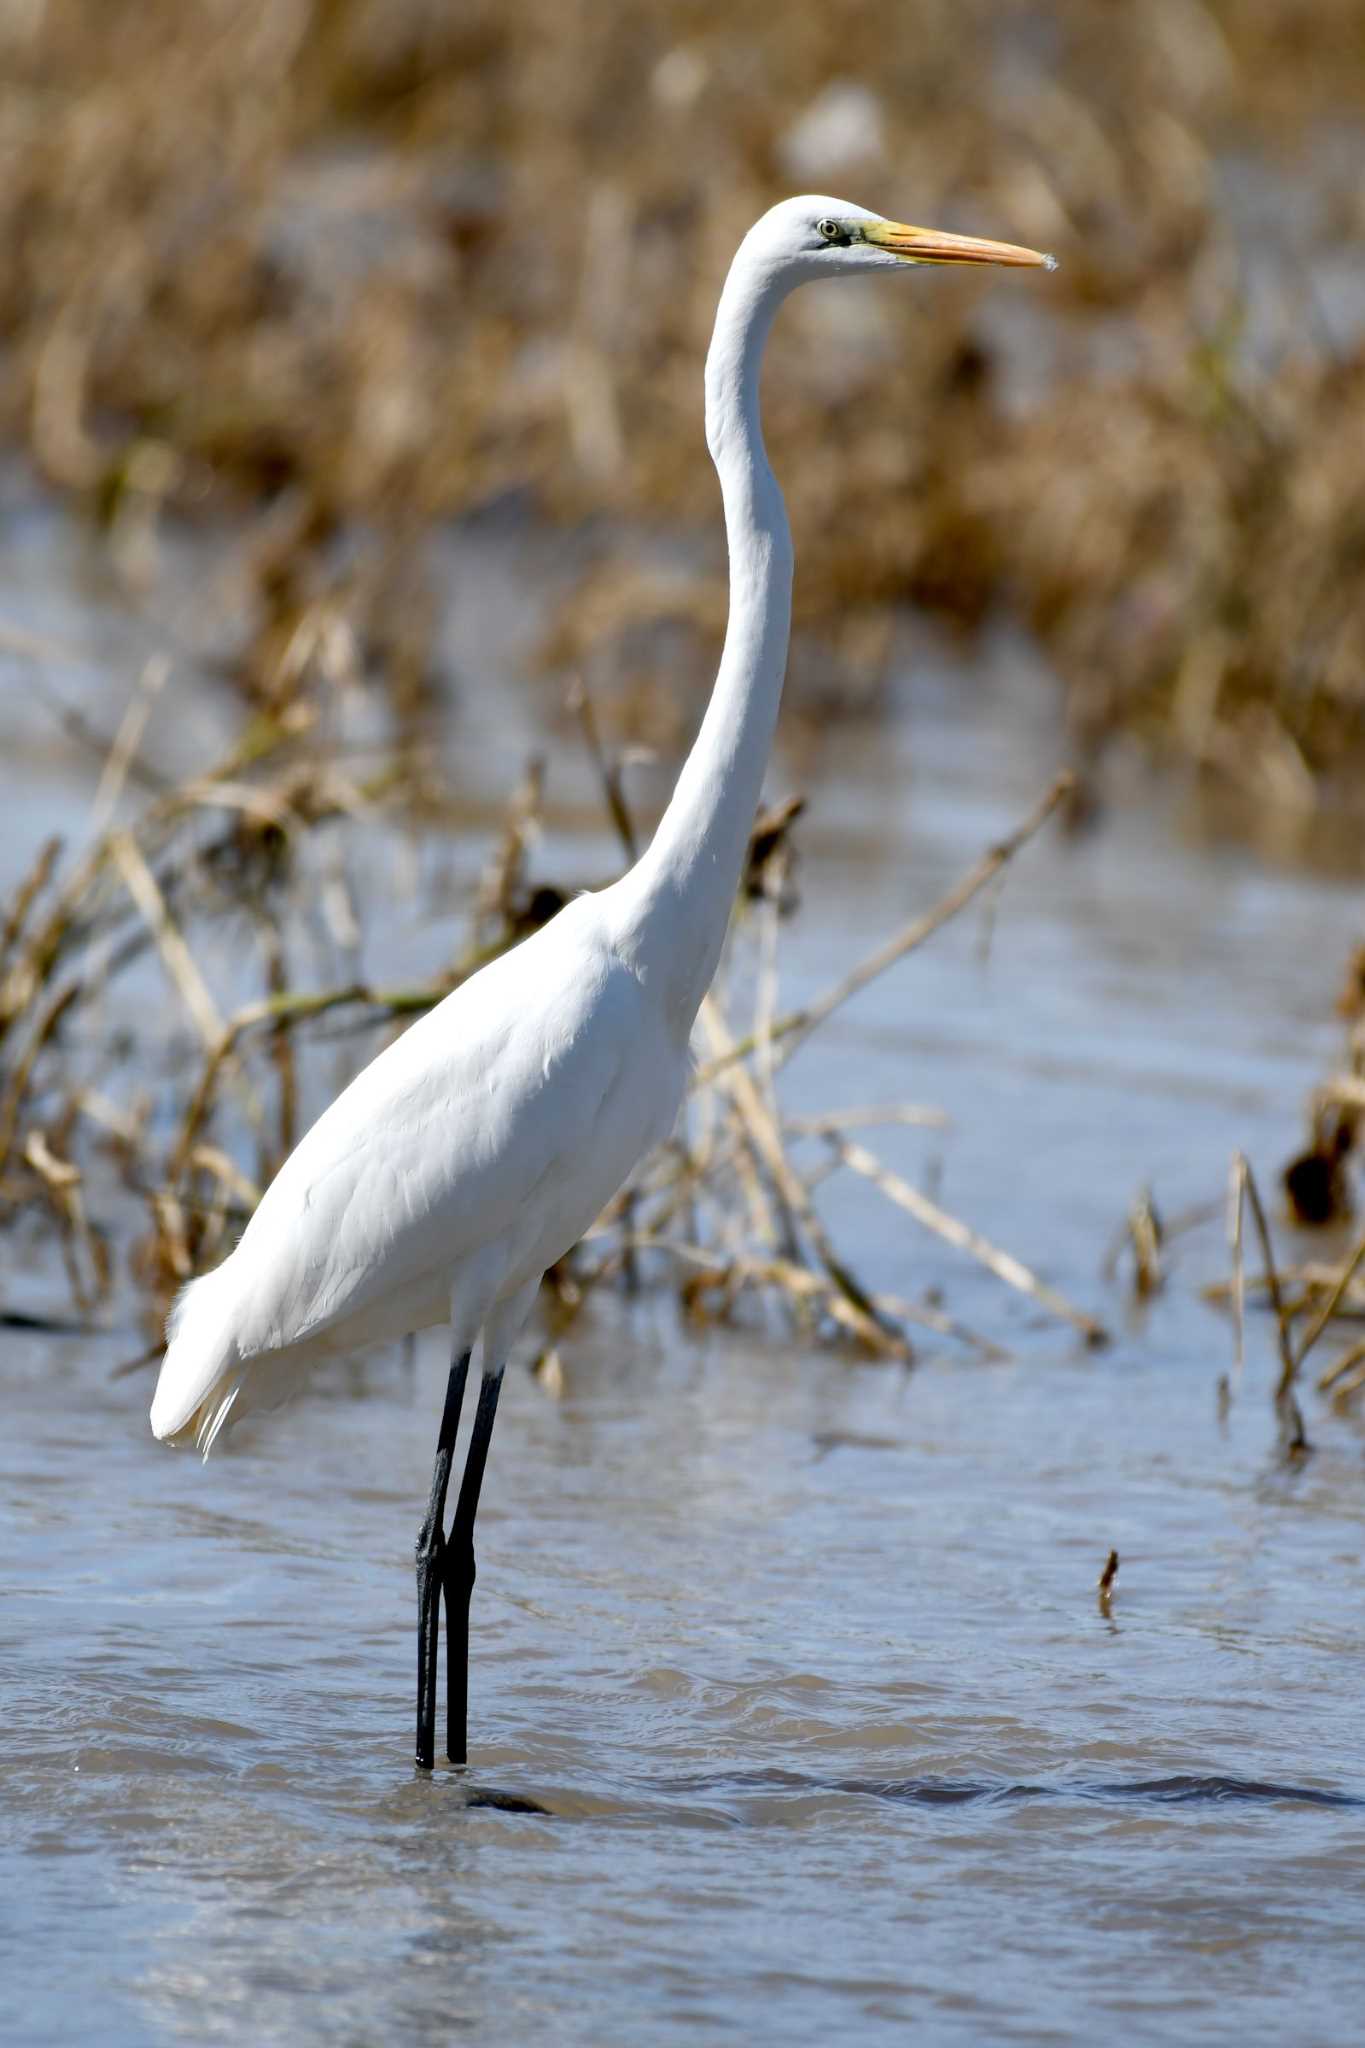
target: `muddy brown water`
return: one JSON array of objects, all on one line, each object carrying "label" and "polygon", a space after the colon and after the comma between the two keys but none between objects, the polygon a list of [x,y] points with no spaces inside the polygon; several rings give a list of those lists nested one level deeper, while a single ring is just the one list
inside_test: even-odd
[{"label": "muddy brown water", "polygon": [[[1215,1397],[1230,1337],[1197,1288],[1223,1267],[1216,1222],[1180,1241],[1167,1290],[1139,1320],[1100,1275],[1123,1206],[1144,1181],[1170,1213],[1218,1199],[1231,1149],[1244,1144],[1268,1178],[1298,1138],[1301,1100],[1333,1051],[1329,996],[1361,901],[1350,885],[1266,871],[1238,851],[1191,846],[1163,803],[1131,801],[1080,842],[1043,841],[1017,863],[990,927],[973,914],[845,1011],[791,1065],[786,1100],[801,1109],[904,1095],[945,1108],[951,1128],[872,1135],[885,1157],[1109,1320],[1116,1342],[1095,1354],[856,1184],[829,1182],[823,1211],[865,1277],[909,1295],[928,1289],[1013,1354],[1000,1365],[930,1340],[912,1372],[796,1348],[772,1329],[684,1329],[664,1292],[602,1303],[569,1344],[559,1400],[513,1369],[492,1451],[475,1600],[471,1771],[418,1777],[410,1764],[414,1535],[427,1484],[444,1365],[438,1340],[322,1378],[293,1408],[246,1424],[206,1466],[154,1444],[144,1424],[149,1381],[109,1377],[130,1339],[0,1334],[0,2035],[17,2043],[306,2042],[839,2042],[1354,2041],[1365,1987],[1362,1547],[1365,1494],[1360,1425],[1308,1399],[1309,1459],[1285,1463],[1269,1408],[1270,1344],[1260,1323],[1229,1415]],[[784,994],[812,993],[956,874],[1038,795],[1057,752],[1050,697],[1003,642],[964,670],[925,656],[883,727],[840,731],[805,759],[804,909],[785,944]],[[55,746],[15,783],[10,838],[75,813],[87,771]],[[5,603],[36,626],[74,601],[35,572],[57,544],[48,533]],[[514,777],[526,710],[501,725],[487,697],[468,707],[499,739],[477,772]],[[0,1245],[5,1306],[36,1298],[43,1280],[14,1245]],[[1099,1612],[1094,1581],[1111,1545],[1123,1559],[1110,1613]],[[401,940],[415,962],[433,939],[418,923]]]}]

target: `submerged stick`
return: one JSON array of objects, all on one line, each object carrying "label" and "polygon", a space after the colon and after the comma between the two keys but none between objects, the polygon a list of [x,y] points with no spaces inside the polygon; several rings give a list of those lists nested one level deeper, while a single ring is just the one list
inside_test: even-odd
[{"label": "submerged stick", "polygon": [[1359,1389],[1361,1368],[1365,1366],[1365,1341],[1358,1341],[1320,1375],[1317,1384],[1320,1392],[1333,1394],[1334,1398],[1340,1398]]},{"label": "submerged stick", "polygon": [[1336,1311],[1365,1255],[1365,1236],[1364,1234],[1344,1264],[1334,1285],[1310,1323],[1300,1342],[1295,1359],[1295,1371],[1299,1370]]},{"label": "submerged stick", "polygon": [[1238,1209],[1245,1203],[1249,1205],[1260,1243],[1265,1266],[1265,1281],[1275,1314],[1281,1362],[1281,1371],[1275,1397],[1278,1405],[1290,1393],[1297,1369],[1291,1337],[1291,1318],[1282,1293],[1267,1221],[1253,1171],[1245,1155],[1239,1152],[1234,1155],[1232,1171]]},{"label": "submerged stick", "polygon": [[1116,1549],[1111,1548],[1097,1583],[1097,1592],[1099,1609],[1104,1618],[1110,1619],[1113,1593],[1119,1569],[1120,1560]]},{"label": "submerged stick", "polygon": [[1232,1293],[1234,1332],[1233,1380],[1240,1385],[1245,1363],[1245,1267],[1243,1237],[1243,1221],[1242,1176],[1239,1172],[1239,1161],[1244,1166],[1240,1153],[1234,1157],[1229,1176],[1228,1207],[1228,1229],[1233,1268]]},{"label": "submerged stick", "polygon": [[724,1253],[674,1238],[636,1232],[631,1241],[637,1250],[662,1250],[712,1276],[716,1287],[735,1281],[744,1284],[777,1286],[794,1299],[812,1301],[824,1308],[828,1315],[874,1353],[908,1362],[912,1355],[908,1340],[888,1320],[850,1296],[837,1281],[795,1261],[777,1256],[754,1256],[744,1252]]},{"label": "submerged stick", "polygon": [[[742,1066],[733,1064],[722,1080],[787,1210],[803,1231],[820,1266],[860,1319],[878,1324],[881,1320],[870,1296],[837,1255],[811,1200],[810,1194],[784,1152],[776,1120],[750,1073]],[[723,1055],[732,1044],[716,998],[710,994],[703,1000],[700,1016],[710,1041]]]},{"label": "submerged stick", "polygon": [[855,1143],[832,1140],[843,1163],[873,1183],[893,1203],[913,1216],[918,1222],[975,1259],[1011,1287],[1023,1293],[1075,1328],[1093,1349],[1108,1344],[1109,1334],[1105,1327],[1040,1278],[1014,1256],[999,1249],[979,1233],[945,1211],[902,1178],[881,1165],[874,1155]]}]

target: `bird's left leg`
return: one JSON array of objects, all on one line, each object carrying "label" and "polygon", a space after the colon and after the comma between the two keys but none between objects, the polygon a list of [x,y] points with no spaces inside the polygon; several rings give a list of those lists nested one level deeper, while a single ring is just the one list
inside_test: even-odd
[{"label": "bird's left leg", "polygon": [[427,1513],[415,1544],[418,1599],[418,1656],[416,1760],[418,1767],[430,1770],[434,1764],[438,1640],[445,1541],[443,1530],[446,1499],[456,1437],[471,1355],[467,1349],[453,1361],[449,1374]]},{"label": "bird's left leg", "polygon": [[440,1564],[446,1618],[447,1752],[450,1762],[461,1765],[467,1761],[468,1640],[470,1601],[476,1577],[473,1534],[483,1476],[503,1379],[503,1367],[484,1371],[455,1513]]}]

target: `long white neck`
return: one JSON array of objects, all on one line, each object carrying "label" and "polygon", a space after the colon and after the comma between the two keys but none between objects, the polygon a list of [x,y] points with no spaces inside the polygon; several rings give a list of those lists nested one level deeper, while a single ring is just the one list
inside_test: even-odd
[{"label": "long white neck", "polygon": [[706,434],[722,489],[730,568],[729,616],[720,666],[703,722],[651,845],[621,886],[628,906],[628,942],[683,1030],[689,1028],[716,971],[768,760],[786,667],[791,611],[792,543],[783,501],[764,449],[759,410],[759,374],[767,334],[787,288],[754,262],[742,244],[723,289],[706,366]]}]

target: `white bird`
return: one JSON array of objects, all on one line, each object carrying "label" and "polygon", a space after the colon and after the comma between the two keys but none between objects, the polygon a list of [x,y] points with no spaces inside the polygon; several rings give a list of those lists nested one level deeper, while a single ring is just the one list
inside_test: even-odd
[{"label": "white bird", "polygon": [[[773,735],[787,658],[793,553],[782,497],[766,457],[758,412],[760,361],[776,309],[800,283],[929,264],[1053,266],[1036,251],[897,224],[837,199],[805,196],[775,205],[744,237],[723,289],[705,371],[706,436],[722,489],[730,565],[730,612],[720,667],[703,723],[649,849],[619,882],[568,904],[546,927],[472,977],[386,1049],[331,1103],[281,1168],[229,1258],[185,1289],[174,1306],[150,1420],[157,1438],[196,1441],[206,1455],[230,1416],[274,1403],[315,1362],[448,1321],[453,1353],[428,1511],[418,1538],[418,1766],[433,1764],[439,1601],[447,1615],[447,1752],[465,1762],[469,1601],[474,1581],[473,1525],[506,1357],[531,1310],[542,1276],[588,1229],[646,1151],[670,1132],[684,1092],[690,1032],[719,960]],[[444,1532],[446,1494],[470,1354],[482,1338],[482,1384],[451,1533]]]}]

